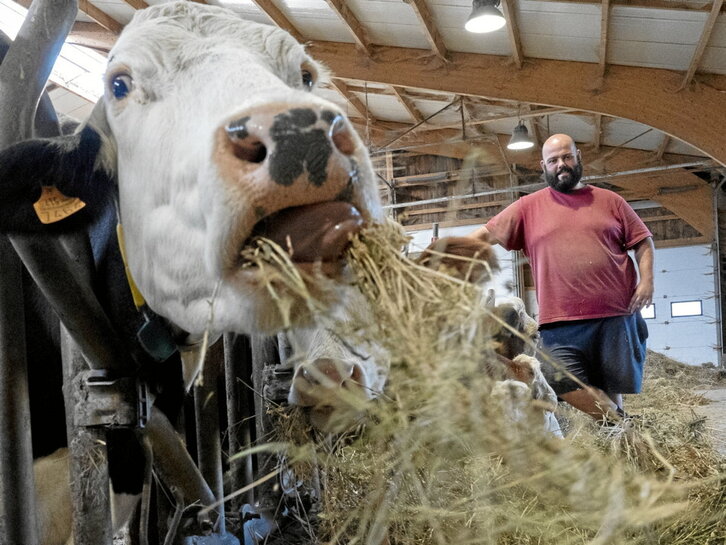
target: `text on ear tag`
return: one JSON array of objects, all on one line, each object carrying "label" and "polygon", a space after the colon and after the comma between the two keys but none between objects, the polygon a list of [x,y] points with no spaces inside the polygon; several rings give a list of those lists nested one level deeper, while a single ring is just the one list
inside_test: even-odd
[{"label": "text on ear tag", "polygon": [[81,209],[87,204],[75,197],[69,197],[63,194],[55,186],[43,186],[40,198],[33,205],[39,220],[44,224],[48,224],[63,220]]}]

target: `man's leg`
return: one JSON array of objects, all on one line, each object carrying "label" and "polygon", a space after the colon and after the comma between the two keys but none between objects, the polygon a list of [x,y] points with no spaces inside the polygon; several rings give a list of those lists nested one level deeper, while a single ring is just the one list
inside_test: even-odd
[{"label": "man's leg", "polygon": [[589,415],[597,420],[618,420],[621,418],[618,412],[618,406],[606,393],[599,389],[591,386],[585,386],[585,387],[565,393],[559,394],[559,397],[575,408]]}]

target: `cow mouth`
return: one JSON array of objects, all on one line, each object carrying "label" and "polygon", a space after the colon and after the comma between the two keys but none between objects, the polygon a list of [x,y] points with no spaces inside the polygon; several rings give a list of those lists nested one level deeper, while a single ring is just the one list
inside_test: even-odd
[{"label": "cow mouth", "polygon": [[306,268],[322,263],[324,272],[330,273],[340,264],[353,236],[363,229],[365,222],[359,210],[352,204],[340,201],[325,202],[288,208],[279,211],[264,218],[255,225],[246,245],[256,237],[263,237],[279,245],[289,256],[292,262],[299,267]]}]

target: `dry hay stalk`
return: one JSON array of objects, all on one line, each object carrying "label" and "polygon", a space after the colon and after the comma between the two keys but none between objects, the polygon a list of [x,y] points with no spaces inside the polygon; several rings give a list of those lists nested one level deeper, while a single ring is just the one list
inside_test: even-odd
[{"label": "dry hay stalk", "polygon": [[[541,413],[531,410],[519,420],[489,396],[493,384],[483,367],[493,363],[492,328],[499,327],[484,305],[483,288],[416,265],[399,252],[406,239],[397,226],[390,224],[369,229],[351,245],[350,258],[358,287],[370,305],[375,318],[337,324],[320,314],[321,323],[337,332],[342,339],[375,338],[391,355],[391,368],[385,398],[367,406],[369,424],[350,436],[313,442],[315,462],[322,476],[323,493],[319,527],[309,542],[424,545],[463,544],[631,544],[664,543],[675,545],[721,543],[725,535],[721,517],[725,505],[723,460],[717,457],[706,441],[676,440],[678,449],[665,436],[683,432],[674,423],[665,434],[652,425],[671,419],[667,407],[651,416],[647,426],[603,428],[570,412],[570,433],[564,441],[550,437],[542,430]],[[705,465],[694,471],[674,455],[691,443]],[[286,262],[276,277],[276,283],[288,273],[299,287],[294,267]],[[291,432],[290,452],[310,439]]]}]

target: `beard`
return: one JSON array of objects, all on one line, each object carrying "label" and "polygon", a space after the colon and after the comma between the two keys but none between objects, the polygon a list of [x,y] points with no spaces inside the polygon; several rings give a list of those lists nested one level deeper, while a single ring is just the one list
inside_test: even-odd
[{"label": "beard", "polygon": [[[557,173],[544,172],[545,181],[547,182],[550,187],[559,192],[568,193],[578,184],[582,176],[583,167],[580,161],[572,168],[566,166],[562,166]],[[570,175],[561,180],[559,175],[565,173]]]}]

